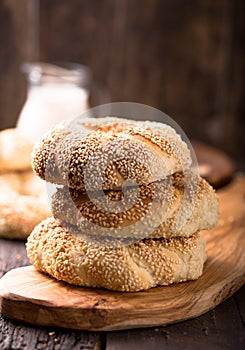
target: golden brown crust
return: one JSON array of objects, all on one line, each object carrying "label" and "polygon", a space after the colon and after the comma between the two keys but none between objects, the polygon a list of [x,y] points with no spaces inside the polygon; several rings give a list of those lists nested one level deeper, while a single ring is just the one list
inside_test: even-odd
[{"label": "golden brown crust", "polygon": [[200,230],[212,228],[216,224],[218,217],[218,202],[216,194],[210,185],[203,179],[189,172],[185,174],[181,173],[176,173],[167,180],[146,185],[139,186],[139,188],[127,188],[124,192],[120,191],[105,191],[103,197],[100,192],[97,197],[93,192],[92,199],[88,197],[87,193],[70,189],[67,187],[59,188],[52,198],[52,210],[54,217],[64,222],[67,222],[78,227],[83,234],[94,235],[120,237],[154,238],[159,237],[184,236],[189,236]]},{"label": "golden brown crust", "polygon": [[17,172],[11,172],[0,175],[0,186],[1,190],[0,205],[0,237],[3,237],[11,239],[26,239],[36,225],[42,220],[46,218],[50,215],[50,211],[45,194],[45,185],[42,180],[38,179],[36,175],[31,171],[19,171]]},{"label": "golden brown crust", "polygon": [[69,233],[69,230],[61,226],[60,222],[53,218],[49,218],[38,225],[29,237],[27,244],[27,251],[30,261],[37,269],[46,273],[59,280],[62,280],[71,284],[94,287],[103,287],[111,290],[132,292],[146,289],[160,285],[166,285],[174,283],[197,279],[202,273],[204,263],[206,259],[205,248],[205,243],[201,236],[196,234],[188,238],[154,239],[147,239],[131,245],[118,248],[109,248],[103,247],[90,243],[86,243],[77,239]]},{"label": "golden brown crust", "polygon": [[108,189],[119,189],[125,180],[133,179],[139,184],[148,184],[154,181],[160,180],[178,171],[189,168],[191,161],[189,149],[185,143],[172,127],[164,124],[153,122],[140,122],[119,118],[108,117],[106,118],[88,118],[80,121],[64,122],[45,135],[42,141],[34,146],[32,166],[34,170],[41,178],[53,183],[67,185],[71,188],[83,190],[95,190],[99,188]]}]

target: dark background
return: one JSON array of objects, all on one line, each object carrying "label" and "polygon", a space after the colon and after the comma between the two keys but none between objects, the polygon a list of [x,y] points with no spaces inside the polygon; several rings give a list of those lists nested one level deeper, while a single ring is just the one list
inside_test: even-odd
[{"label": "dark background", "polygon": [[39,59],[45,61],[74,61],[87,65],[92,69],[94,77],[93,94],[93,104],[124,101],[137,102],[151,105],[163,111],[175,119],[190,137],[204,140],[223,149],[236,158],[242,157],[245,146],[244,87],[245,66],[244,61],[244,18],[245,4],[244,0],[115,0],[40,0],[40,55],[30,47],[32,34],[29,14],[35,1],[27,0],[0,0],[0,7],[0,129],[14,125],[25,99],[26,91],[26,83],[24,75],[19,71],[22,61]]}]

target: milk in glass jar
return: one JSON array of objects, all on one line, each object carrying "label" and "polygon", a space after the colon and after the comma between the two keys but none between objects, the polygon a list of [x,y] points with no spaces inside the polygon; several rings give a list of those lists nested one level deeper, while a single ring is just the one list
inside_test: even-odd
[{"label": "milk in glass jar", "polygon": [[73,119],[81,114],[89,108],[88,102],[91,79],[91,75],[90,71],[87,67],[77,64],[68,63],[60,65],[56,65],[38,62],[34,63],[25,63],[22,68],[27,75],[28,81],[28,91],[27,98],[19,117],[17,124],[17,129],[33,143],[37,141],[46,131],[61,121],[67,119]]}]

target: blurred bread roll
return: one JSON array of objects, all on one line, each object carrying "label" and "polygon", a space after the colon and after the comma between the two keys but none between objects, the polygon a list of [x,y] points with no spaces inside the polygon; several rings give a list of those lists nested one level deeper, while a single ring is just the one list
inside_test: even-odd
[{"label": "blurred bread roll", "polygon": [[0,132],[0,173],[8,171],[22,170],[31,169],[31,160],[32,144],[23,136],[21,134],[15,127],[10,129],[6,129]]},{"label": "blurred bread roll", "polygon": [[11,239],[26,239],[36,225],[42,220],[46,218],[51,214],[46,195],[46,186],[45,182],[38,178],[31,170],[25,171],[6,172],[6,173],[0,175],[0,189],[1,193],[0,200],[0,237]]}]

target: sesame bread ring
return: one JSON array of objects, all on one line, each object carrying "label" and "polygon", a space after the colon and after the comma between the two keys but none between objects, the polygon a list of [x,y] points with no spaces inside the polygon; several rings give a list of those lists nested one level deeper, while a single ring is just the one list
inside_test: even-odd
[{"label": "sesame bread ring", "polygon": [[185,143],[172,127],[161,123],[145,121],[137,121],[111,117],[105,118],[87,118],[70,122],[63,122],[47,133],[41,141],[34,146],[32,157],[32,166],[37,175],[49,182],[65,185],[71,188],[82,190],[115,189],[120,189],[126,180],[133,179],[139,186],[163,179],[176,172],[188,169],[191,163],[190,151]]},{"label": "sesame bread ring", "polygon": [[26,239],[36,225],[42,220],[46,218],[50,215],[49,207],[45,195],[45,184],[39,179],[36,176],[32,171],[24,171],[22,172],[11,172],[0,175],[0,187],[1,191],[0,204],[0,237],[12,239]]},{"label": "sesame bread ring", "polygon": [[90,287],[101,287],[116,291],[131,292],[149,289],[151,287],[167,285],[184,281],[197,279],[202,273],[204,263],[206,259],[205,248],[205,241],[198,233],[188,238],[154,239],[147,239],[125,247],[115,248],[108,248],[86,243],[77,239],[69,233],[68,229],[61,226],[60,222],[52,218],[48,218],[37,226],[29,237],[27,243],[27,253],[31,263],[39,270],[46,273],[55,278],[71,284]]},{"label": "sesame bread ring", "polygon": [[5,172],[19,170],[25,170],[31,168],[31,159],[32,145],[25,137],[21,135],[17,129],[13,128],[11,129],[6,129],[0,132],[0,173]]},{"label": "sesame bread ring", "polygon": [[[133,237],[137,239],[179,236],[189,236],[200,230],[209,229],[216,225],[218,217],[218,202],[217,197],[213,189],[205,180],[194,174],[189,173],[189,177],[181,173],[172,175],[170,182],[161,181],[147,185],[142,185],[137,188],[127,188],[125,192],[119,191],[105,191],[103,197],[96,198],[93,193],[93,198],[89,198],[87,193],[70,189],[67,187],[59,188],[52,198],[52,212],[55,217],[63,222],[67,222],[77,227],[84,234],[104,237],[107,236],[118,238],[127,237]],[[125,202],[121,199],[129,194]],[[132,197],[132,205],[128,207],[126,206],[130,203]]]}]

